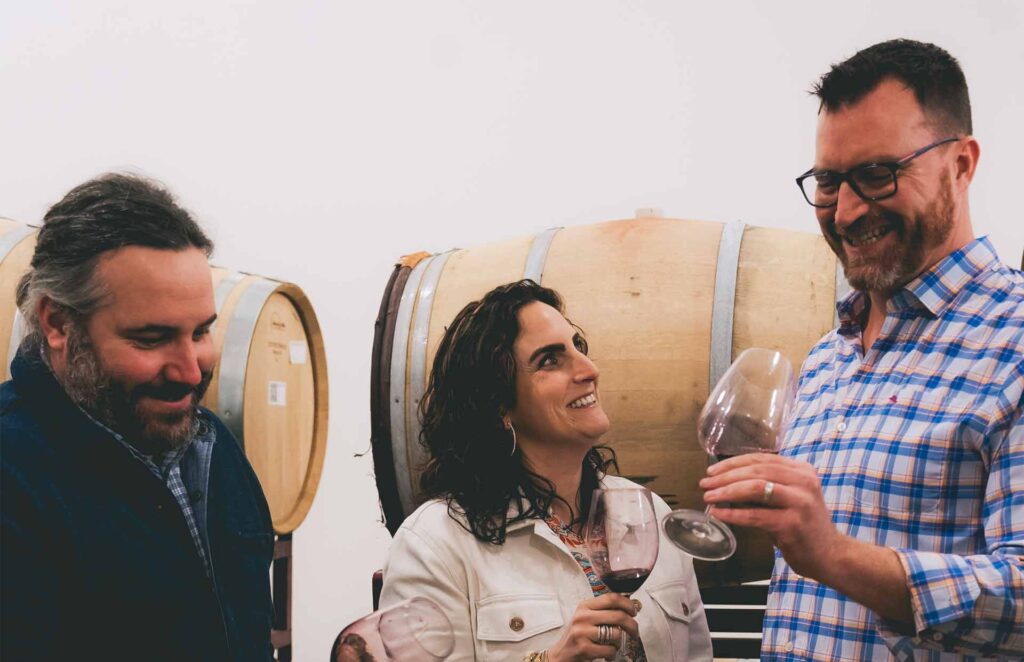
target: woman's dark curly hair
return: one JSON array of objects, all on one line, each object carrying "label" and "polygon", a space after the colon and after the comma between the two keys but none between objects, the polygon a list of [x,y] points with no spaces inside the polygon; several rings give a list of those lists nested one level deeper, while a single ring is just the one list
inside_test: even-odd
[{"label": "woman's dark curly hair", "polygon": [[[552,481],[527,469],[519,452],[513,452],[513,436],[505,427],[502,417],[516,405],[516,365],[512,347],[519,334],[518,312],[524,305],[537,301],[552,306],[564,315],[564,306],[559,294],[528,279],[496,287],[477,301],[469,303],[455,317],[441,340],[420,410],[422,428],[419,439],[430,455],[420,479],[426,497],[447,499],[449,514],[480,541],[503,545],[508,525],[519,520],[547,517],[552,502],[558,498]],[[583,461],[579,509],[568,503],[576,524],[589,507],[590,496],[608,467],[616,462],[612,449],[598,445],[589,451]],[[511,520],[508,515],[512,503],[517,507]]]}]

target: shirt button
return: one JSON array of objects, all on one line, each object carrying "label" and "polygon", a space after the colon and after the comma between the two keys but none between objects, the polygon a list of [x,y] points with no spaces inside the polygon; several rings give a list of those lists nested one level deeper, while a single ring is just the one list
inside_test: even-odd
[{"label": "shirt button", "polygon": [[791,642],[787,642],[785,646],[785,650],[788,652],[792,652],[794,648],[793,642],[789,641]]},{"label": "shirt button", "polygon": [[843,417],[840,417],[836,426],[836,430],[841,433],[847,429],[847,424]]},{"label": "shirt button", "polygon": [[520,632],[524,627],[524,622],[522,618],[516,616],[509,620],[509,626],[512,631],[516,632]]}]

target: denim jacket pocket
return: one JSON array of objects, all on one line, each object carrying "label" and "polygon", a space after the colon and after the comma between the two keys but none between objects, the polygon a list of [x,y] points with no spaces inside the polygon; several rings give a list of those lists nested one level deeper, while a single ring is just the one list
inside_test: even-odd
[{"label": "denim jacket pocket", "polygon": [[670,619],[688,624],[702,607],[698,600],[695,604],[690,595],[688,588],[690,580],[672,582],[648,589],[648,593],[654,601]]},{"label": "denim jacket pocket", "polygon": [[542,633],[561,627],[564,623],[561,608],[556,596],[548,594],[517,594],[491,596],[477,602],[477,638],[482,641],[499,642],[519,642]]}]

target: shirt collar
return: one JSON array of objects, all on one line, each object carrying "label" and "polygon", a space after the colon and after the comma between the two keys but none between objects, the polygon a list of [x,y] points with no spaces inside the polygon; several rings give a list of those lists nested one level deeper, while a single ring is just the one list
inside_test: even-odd
[{"label": "shirt collar", "polygon": [[[988,237],[980,237],[947,256],[900,288],[890,300],[891,310],[903,310],[913,308],[923,309],[931,316],[938,317],[950,306],[965,286],[984,270],[999,260]],[[853,290],[835,304],[840,321],[839,333],[844,334],[859,327],[859,321],[868,303],[868,299],[863,291]]]},{"label": "shirt collar", "polygon": [[211,426],[207,424],[203,412],[200,408],[196,408],[199,424],[197,433],[183,445],[169,452],[157,455],[147,455],[141,452],[122,435],[98,420],[89,412],[78,405],[79,410],[94,424],[114,438],[132,454],[137,459],[146,465],[155,468],[162,476],[166,476],[173,467],[179,464],[182,459],[195,443],[209,443],[213,438]]}]

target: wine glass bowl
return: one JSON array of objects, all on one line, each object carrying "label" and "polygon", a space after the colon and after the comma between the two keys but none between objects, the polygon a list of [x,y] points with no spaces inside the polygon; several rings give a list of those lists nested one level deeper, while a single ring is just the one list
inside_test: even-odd
[{"label": "wine glass bowl", "polygon": [[454,649],[454,635],[450,621],[440,608],[431,600],[421,597],[414,597],[366,616],[346,626],[338,636],[332,662],[439,662],[447,658]]},{"label": "wine glass bowl", "polygon": [[[752,347],[742,352],[714,387],[698,418],[697,437],[703,449],[718,460],[755,452],[777,453],[779,441],[783,435],[795,392],[794,371],[788,360],[780,352]],[[694,510],[674,510],[664,518],[663,525],[667,538],[695,558],[710,561],[723,560],[732,556],[736,548],[735,536],[725,524],[710,515],[709,508],[702,512]]]}]

